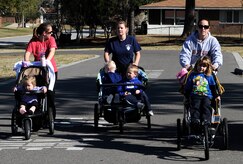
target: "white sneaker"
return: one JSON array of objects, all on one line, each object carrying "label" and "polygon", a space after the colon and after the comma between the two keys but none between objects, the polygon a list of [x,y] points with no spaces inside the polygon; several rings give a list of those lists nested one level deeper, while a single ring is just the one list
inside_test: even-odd
[{"label": "white sneaker", "polygon": [[152,110],[151,110],[148,112],[149,116],[153,116],[154,114]]},{"label": "white sneaker", "polygon": [[111,93],[107,98],[106,100],[108,104],[111,104],[113,97],[113,95]]}]

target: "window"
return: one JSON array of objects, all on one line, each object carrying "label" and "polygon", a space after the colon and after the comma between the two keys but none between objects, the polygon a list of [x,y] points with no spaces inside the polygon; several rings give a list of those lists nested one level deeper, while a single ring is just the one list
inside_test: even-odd
[{"label": "window", "polygon": [[239,11],[227,11],[226,14],[226,22],[231,23],[239,23]]},{"label": "window", "polygon": [[161,21],[160,16],[160,10],[156,9],[156,10],[151,9],[153,10],[149,10],[149,17],[148,21],[149,19],[149,24],[154,25],[160,25],[160,19]]},{"label": "window", "polygon": [[233,14],[234,18],[235,19],[233,19],[235,23],[239,23],[239,11],[234,11],[234,16]]},{"label": "window", "polygon": [[162,24],[165,25],[183,25],[184,23],[185,11],[183,10],[162,10]]},{"label": "window", "polygon": [[165,9],[164,13],[163,17],[164,15],[164,20],[163,24],[169,25],[173,25],[174,23],[174,16],[175,18],[174,14],[174,10],[166,10]]},{"label": "window", "polygon": [[227,11],[227,16],[226,21],[228,22],[232,22],[232,11]]}]

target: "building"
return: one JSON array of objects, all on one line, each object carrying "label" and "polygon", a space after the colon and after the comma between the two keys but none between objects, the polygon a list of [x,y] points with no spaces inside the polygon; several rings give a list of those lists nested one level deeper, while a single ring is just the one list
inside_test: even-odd
[{"label": "building", "polygon": [[[211,32],[221,34],[221,33],[228,34],[237,34],[242,33],[243,17],[243,0],[195,0],[195,22],[202,18],[206,18],[206,19],[210,20],[211,28]],[[146,10],[148,15],[147,20],[147,34],[153,34],[178,35],[182,34],[184,25],[185,9],[185,4],[186,0],[163,0],[163,1],[140,6],[140,9]]]}]

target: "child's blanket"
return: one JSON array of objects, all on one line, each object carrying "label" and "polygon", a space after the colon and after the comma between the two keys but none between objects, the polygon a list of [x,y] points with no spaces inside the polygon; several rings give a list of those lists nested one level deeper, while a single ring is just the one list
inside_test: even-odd
[{"label": "child's blanket", "polygon": [[[39,61],[30,62],[18,61],[20,62],[16,62],[14,65],[14,68],[13,69],[16,73],[16,79],[18,78],[18,74],[19,74],[23,65],[27,67],[30,66],[41,66],[41,62]],[[48,60],[46,60],[47,67],[49,72],[49,76],[50,82],[48,88],[48,90],[54,91],[53,90],[55,82],[55,77],[56,79],[54,69],[52,63]]]}]

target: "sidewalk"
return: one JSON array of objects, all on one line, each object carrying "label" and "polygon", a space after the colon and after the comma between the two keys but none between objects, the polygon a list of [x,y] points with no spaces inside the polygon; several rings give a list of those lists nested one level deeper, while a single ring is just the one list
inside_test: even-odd
[{"label": "sidewalk", "polygon": [[[6,28],[18,28],[18,23],[14,23],[12,24],[5,27]],[[36,24],[28,23],[26,23],[26,28],[30,28],[31,27],[36,26]]]}]

